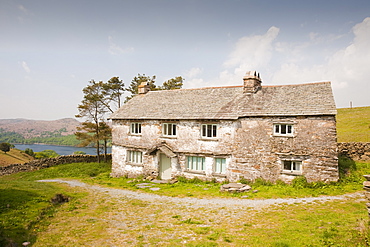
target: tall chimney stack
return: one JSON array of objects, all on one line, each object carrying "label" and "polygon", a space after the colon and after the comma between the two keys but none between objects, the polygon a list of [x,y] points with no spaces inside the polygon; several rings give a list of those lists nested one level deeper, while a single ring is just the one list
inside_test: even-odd
[{"label": "tall chimney stack", "polygon": [[138,94],[146,94],[149,90],[150,92],[150,87],[148,82],[142,82],[138,87]]},{"label": "tall chimney stack", "polygon": [[260,88],[261,90],[261,84],[262,82],[259,73],[258,73],[255,71],[248,71],[244,77],[243,76],[244,86],[244,93],[250,93],[248,94],[256,93]]}]

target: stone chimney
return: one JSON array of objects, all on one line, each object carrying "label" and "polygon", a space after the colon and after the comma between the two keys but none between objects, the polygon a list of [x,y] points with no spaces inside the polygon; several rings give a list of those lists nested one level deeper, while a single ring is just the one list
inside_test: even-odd
[{"label": "stone chimney", "polygon": [[248,71],[244,77],[243,76],[244,86],[244,93],[251,93],[249,94],[256,93],[260,88],[261,90],[261,84],[262,82],[259,73],[258,73],[255,71]]},{"label": "stone chimney", "polygon": [[142,82],[138,87],[138,94],[146,94],[149,90],[150,92],[150,87],[148,82]]}]

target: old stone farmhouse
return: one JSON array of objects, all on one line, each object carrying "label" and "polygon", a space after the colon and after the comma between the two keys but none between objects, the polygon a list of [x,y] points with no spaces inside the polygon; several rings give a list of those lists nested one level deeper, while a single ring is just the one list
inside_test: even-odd
[{"label": "old stone farmhouse", "polygon": [[159,91],[149,91],[149,85],[139,85],[139,94],[132,99],[111,115],[113,127],[112,168],[112,176],[125,176],[150,175],[164,179],[169,179],[176,176],[197,177],[211,179],[236,181],[243,177],[250,180],[261,178],[272,181],[281,180],[288,182],[298,175],[303,175],[310,181],[336,181],[338,177],[337,146],[336,139],[336,109],[330,82],[272,86],[262,86],[259,74],[253,71],[246,74],[239,86],[218,87]]}]

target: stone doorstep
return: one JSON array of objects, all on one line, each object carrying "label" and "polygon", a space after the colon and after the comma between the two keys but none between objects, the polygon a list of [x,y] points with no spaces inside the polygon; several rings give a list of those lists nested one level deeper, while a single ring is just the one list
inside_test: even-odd
[{"label": "stone doorstep", "polygon": [[171,180],[161,180],[155,179],[151,181],[151,183],[162,184],[171,183]]},{"label": "stone doorstep", "polygon": [[237,188],[239,189],[247,185],[239,183],[238,183],[228,183],[230,184],[225,184],[221,186],[225,189],[233,188]]}]

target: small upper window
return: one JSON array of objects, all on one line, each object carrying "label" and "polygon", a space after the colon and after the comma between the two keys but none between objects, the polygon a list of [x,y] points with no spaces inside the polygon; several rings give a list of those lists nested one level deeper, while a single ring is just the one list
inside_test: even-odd
[{"label": "small upper window", "polygon": [[291,124],[274,124],[274,135],[289,136],[293,136],[293,125]]},{"label": "small upper window", "polygon": [[217,136],[217,124],[202,124],[201,129],[201,134],[202,138],[216,138]]},{"label": "small upper window", "polygon": [[283,163],[283,169],[284,171],[293,172],[301,172],[302,166],[302,162],[300,161],[292,161],[284,160]]},{"label": "small upper window", "polygon": [[177,135],[177,133],[176,129],[177,125],[173,123],[163,123],[162,128],[163,137],[164,136],[168,136],[173,137]]},{"label": "small upper window", "polygon": [[131,123],[130,133],[133,134],[137,134],[135,135],[141,134],[141,123]]}]

